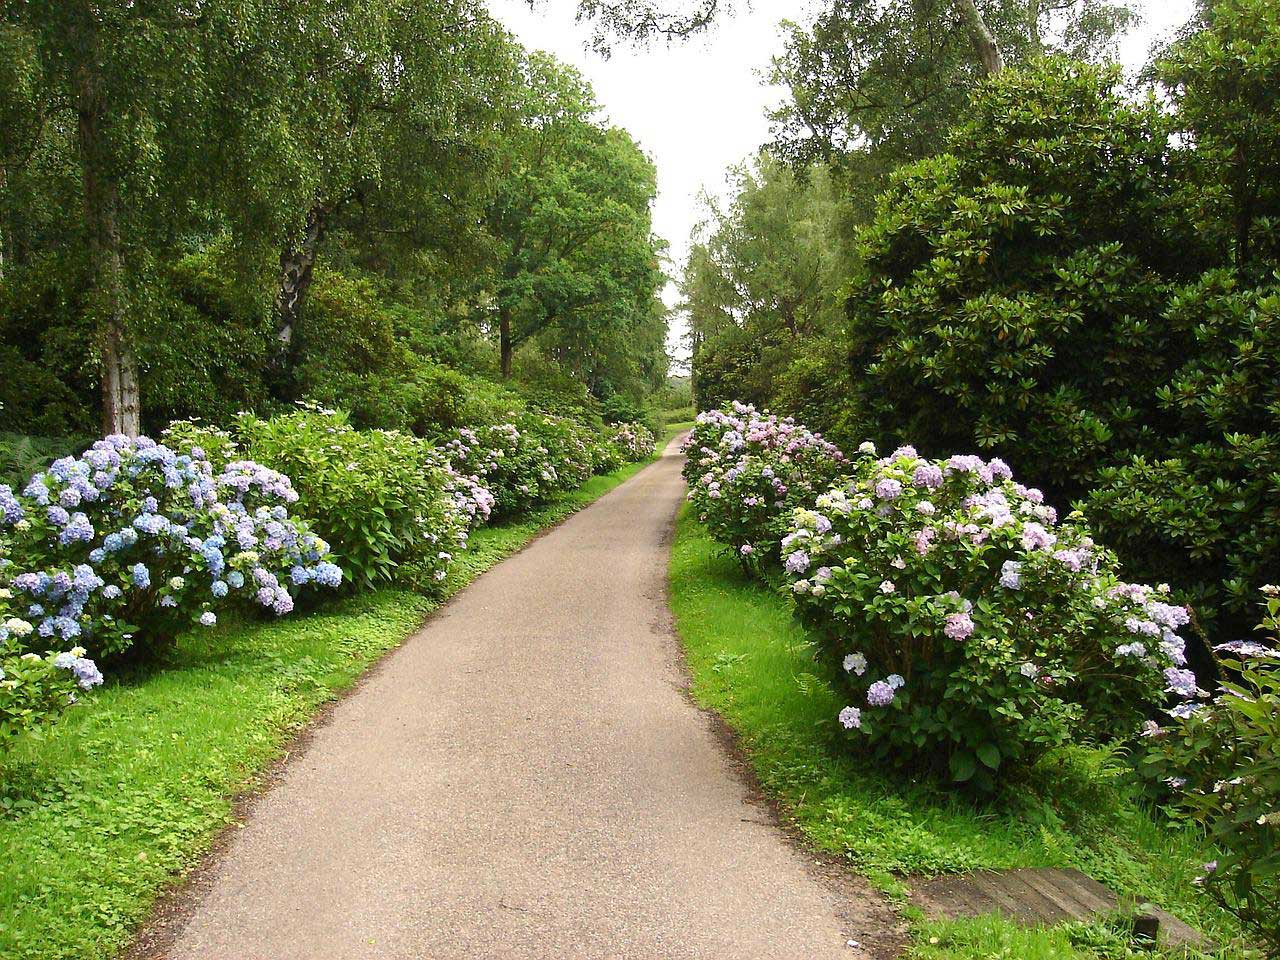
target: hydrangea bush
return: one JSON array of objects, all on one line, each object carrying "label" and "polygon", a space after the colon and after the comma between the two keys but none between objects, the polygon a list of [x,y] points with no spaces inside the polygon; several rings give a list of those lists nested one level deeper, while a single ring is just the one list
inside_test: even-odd
[{"label": "hydrangea bush", "polygon": [[1268,956],[1280,955],[1280,753],[1280,649],[1280,587],[1266,584],[1263,588],[1265,612],[1260,628],[1269,641],[1234,640],[1217,647],[1228,678],[1210,701],[1190,710],[1178,710],[1167,725],[1150,722],[1145,732],[1150,745],[1143,767],[1166,785],[1172,795],[1170,810],[1201,828],[1220,853],[1217,860],[1207,863],[1200,884],[1217,903],[1237,914],[1268,946]]},{"label": "hydrangea bush", "polygon": [[492,493],[494,513],[507,516],[544,501],[558,493],[576,488],[602,466],[599,445],[590,431],[570,419],[538,414],[522,414],[508,422],[455,430],[445,438],[444,451],[457,470],[476,477]]},{"label": "hydrangea bush", "polygon": [[428,582],[443,580],[454,555],[466,546],[469,528],[476,517],[486,518],[493,502],[481,483],[465,470],[452,470],[428,442],[396,431],[353,429],[344,415],[333,411],[308,408],[268,419],[241,413],[225,432],[184,423],[171,426],[169,434],[198,439],[202,445],[218,448],[222,457],[249,457],[294,477],[302,497],[300,508],[315,530],[328,541],[353,586],[369,586],[409,574]]},{"label": "hydrangea bush", "polygon": [[10,590],[20,614],[35,627],[23,645],[28,652],[59,643],[79,643],[106,657],[138,645],[155,646],[169,642],[186,626],[215,624],[218,608],[243,599],[282,615],[293,608],[295,593],[308,583],[332,588],[342,580],[342,571],[328,558],[329,546],[289,512],[298,497],[287,476],[249,460],[231,460],[216,471],[199,446],[181,452],[145,437],[116,436],[95,442],[81,457],[63,457],[32,478],[20,495],[0,485],[0,586]]},{"label": "hydrangea bush", "polygon": [[689,497],[699,517],[715,537],[750,565],[778,558],[778,542],[787,530],[793,508],[806,503],[832,483],[845,467],[846,458],[838,448],[790,418],[781,418],[736,401],[727,409],[706,411],[699,415],[685,447],[688,458],[683,472],[689,485]]},{"label": "hydrangea bush", "polygon": [[794,512],[791,530],[780,543],[784,567],[799,617],[814,630],[851,698],[838,719],[854,738],[887,763],[917,770],[928,768],[988,788],[1012,766],[1029,762],[1046,749],[1081,735],[1128,736],[1163,697],[1195,695],[1195,676],[1185,668],[1184,642],[1177,631],[1189,621],[1186,609],[1167,602],[1165,590],[1121,581],[1113,555],[1099,546],[1075,522],[1061,522],[1039,492],[1016,483],[1004,462],[961,455],[938,461],[923,459],[909,446],[878,459],[871,444],[864,444],[849,478]]},{"label": "hydrangea bush", "polygon": [[609,429],[607,443],[618,449],[624,462],[638,462],[653,456],[656,448],[656,439],[654,433],[646,426],[637,422],[629,422],[616,425]]},{"label": "hydrangea bush", "polygon": [[[61,653],[49,652],[43,656],[30,652],[20,654],[0,641],[0,764],[12,744],[23,734],[39,736],[78,701],[78,695],[102,683],[103,678],[94,661],[86,658],[84,648],[76,647]],[[17,618],[9,618],[6,623],[13,624]]]}]

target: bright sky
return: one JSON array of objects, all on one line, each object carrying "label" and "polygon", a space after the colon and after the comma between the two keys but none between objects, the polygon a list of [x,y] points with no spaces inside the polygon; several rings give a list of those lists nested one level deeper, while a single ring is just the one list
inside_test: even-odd
[{"label": "bright sky", "polygon": [[[537,0],[532,10],[528,0],[487,0],[491,10],[528,48],[546,50],[578,68],[589,80],[611,123],[626,128],[657,163],[658,195],[654,210],[655,231],[670,243],[671,273],[683,263],[691,233],[701,214],[698,196],[703,189],[724,196],[726,170],[748,157],[770,137],[766,109],[780,101],[782,91],[767,84],[762,74],[781,47],[780,19],[805,22],[814,0],[752,0],[748,9],[745,3],[704,35],[676,46],[655,45],[645,50],[619,46],[607,60],[589,50],[590,27],[574,23],[575,0]],[[1194,0],[1138,0],[1145,22],[1122,42],[1121,58],[1130,70],[1142,65],[1153,41],[1184,23],[1194,9]],[[680,321],[674,318],[671,345],[679,354]],[[673,286],[663,296],[670,306],[678,300]]]}]

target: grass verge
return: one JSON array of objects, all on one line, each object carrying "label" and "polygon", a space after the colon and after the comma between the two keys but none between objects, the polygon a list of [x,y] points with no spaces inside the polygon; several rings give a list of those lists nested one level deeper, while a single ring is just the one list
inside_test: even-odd
[{"label": "grass verge", "polygon": [[0,954],[6,960],[94,960],[111,957],[127,943],[159,894],[197,861],[232,815],[233,803],[319,709],[353,683],[381,655],[403,642],[441,602],[550,526],[611,490],[645,466],[642,462],[596,478],[545,507],[507,524],[477,529],[437,598],[392,588],[369,591],[281,621],[230,623],[183,636],[170,657],[153,672],[108,683],[85,708],[71,711],[46,739],[20,744],[0,785]]},{"label": "grass verge", "polygon": [[[1123,759],[1101,750],[1071,749],[1044,761],[1025,783],[993,803],[979,806],[936,783],[894,778],[868,768],[838,743],[835,716],[843,704],[814,660],[812,645],[780,594],[747,578],[685,507],[678,521],[670,568],[671,607],[686,653],[696,702],[721,714],[736,732],[764,788],[779,799],[786,814],[814,846],[840,856],[886,892],[902,901],[905,875],[1028,866],[1076,866],[1126,896],[1165,907],[1222,943],[1239,933],[1230,918],[1199,895],[1191,883],[1204,857],[1196,836],[1161,823],[1150,814],[1127,777]],[[1110,960],[1131,955],[1116,927],[1101,923],[1028,931],[994,917],[956,923],[927,923],[907,907],[915,940],[909,956],[923,960],[1039,960]],[[1224,950],[1219,957],[1237,958],[1241,952]]]}]

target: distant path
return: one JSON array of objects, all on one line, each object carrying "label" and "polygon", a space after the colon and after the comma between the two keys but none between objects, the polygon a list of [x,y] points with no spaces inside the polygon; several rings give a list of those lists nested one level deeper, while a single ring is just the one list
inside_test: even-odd
[{"label": "distant path", "polygon": [[879,909],[860,887],[833,879],[790,845],[731,760],[712,720],[689,703],[665,602],[665,578],[673,518],[684,491],[674,443],[662,459],[474,583],[393,654],[343,702],[258,802],[222,857],[191,893],[193,912],[152,936],[143,955],[208,960],[449,960],[461,958],[788,960],[863,957],[847,940],[864,939]]}]

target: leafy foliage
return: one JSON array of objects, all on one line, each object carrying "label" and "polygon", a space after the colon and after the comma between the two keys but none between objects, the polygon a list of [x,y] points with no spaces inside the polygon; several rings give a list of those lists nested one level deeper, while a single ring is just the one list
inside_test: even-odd
[{"label": "leafy foliage", "polygon": [[267,419],[248,414],[236,418],[225,431],[177,424],[174,429],[185,438],[218,450],[219,456],[231,459],[252,458],[296,478],[301,513],[332,548],[351,585],[365,588],[397,578],[417,577],[428,583],[443,579],[453,555],[465,547],[470,516],[455,504],[449,475],[427,442],[393,431],[353,429],[344,415],[332,411],[304,410]]},{"label": "leafy foliage", "polygon": [[1016,483],[1004,462],[963,455],[930,462],[906,446],[878,460],[868,444],[847,479],[796,513],[780,547],[800,620],[812,627],[852,701],[839,715],[856,746],[867,748],[880,762],[904,769],[929,769],[989,789],[997,778],[1024,770],[1048,749],[1076,740],[1126,738],[1168,686],[1172,692],[1194,684],[1177,631],[1189,621],[1188,613],[1151,588],[1120,581],[1116,560],[1073,521],[1060,522],[1040,491]]},{"label": "leafy foliage", "polygon": [[1280,948],[1280,847],[1275,838],[1280,826],[1280,760],[1274,751],[1280,739],[1280,653],[1273,647],[1280,635],[1280,590],[1271,584],[1265,588],[1265,614],[1260,627],[1273,645],[1244,640],[1220,645],[1230,676],[1213,700],[1164,729],[1153,724],[1149,732],[1151,748],[1143,763],[1147,771],[1164,781],[1171,791],[1170,807],[1178,815],[1203,829],[1221,854],[1207,865],[1199,881],[1210,896],[1234,913],[1274,951]]}]

